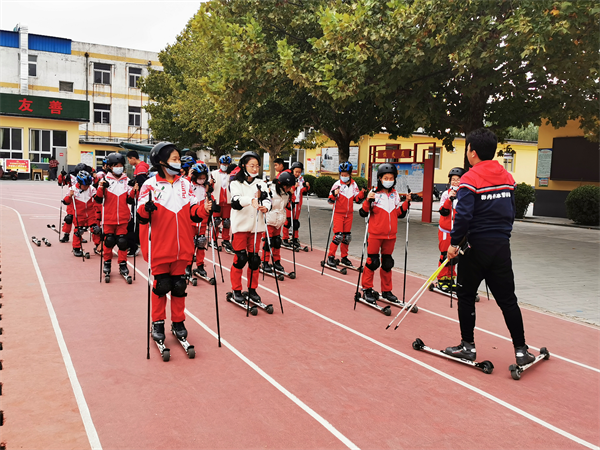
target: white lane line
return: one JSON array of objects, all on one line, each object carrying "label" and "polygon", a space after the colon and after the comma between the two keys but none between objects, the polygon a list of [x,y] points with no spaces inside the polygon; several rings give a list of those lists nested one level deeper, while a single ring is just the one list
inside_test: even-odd
[{"label": "white lane line", "polygon": [[[345,325],[334,320],[303,305],[281,294],[281,298],[301,308],[314,315],[354,334],[401,357],[437,374],[478,394],[540,425],[577,443],[594,450],[600,450],[600,447],[586,441],[531,414],[483,390],[450,375],[438,369],[397,350]],[[263,286],[258,287],[276,296],[277,292]],[[204,259],[213,262],[209,258]],[[229,271],[230,269],[223,267]]]},{"label": "white lane line", "polygon": [[[243,354],[221,337],[221,343],[230,350],[245,363],[256,372],[303,410],[350,449],[359,450],[359,447],[339,431],[329,422],[289,391]],[[219,336],[186,308],[185,313],[196,322],[217,340]],[[135,267],[136,272],[142,277],[148,281],[147,275]],[[128,265],[133,268],[132,264],[128,261]]]},{"label": "white lane line", "polygon": [[15,212],[19,219],[25,240],[29,250],[35,270],[55,334],[74,394],[90,445],[93,450],[101,450],[102,447],[80,384],[73,364],[57,318],[53,305],[51,301],[41,272],[35,255],[27,234],[23,221],[19,212],[12,208],[5,205],[0,205]]},{"label": "white lane line", "polygon": [[[559,355],[555,353],[551,353],[552,357],[581,367],[595,372],[600,373],[600,369]],[[419,305],[419,310],[456,323],[460,323],[458,320],[429,310]],[[482,332],[512,343],[512,338],[510,338],[476,326],[475,329]],[[325,270],[325,275],[356,287],[356,284],[334,275],[329,274]],[[300,264],[296,261],[296,265],[320,273],[320,271],[311,267]],[[528,344],[531,349],[538,351],[541,349],[539,348]],[[282,258],[285,261],[292,263],[293,261]],[[555,317],[562,320],[566,320],[559,317]],[[575,322],[569,320],[570,324]]]}]

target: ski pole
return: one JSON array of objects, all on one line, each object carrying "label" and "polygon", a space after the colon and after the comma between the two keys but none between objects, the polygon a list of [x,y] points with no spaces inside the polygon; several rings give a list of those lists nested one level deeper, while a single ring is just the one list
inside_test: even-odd
[{"label": "ski pole", "polygon": [[291,230],[292,238],[292,252],[294,273],[296,273],[296,266],[295,255],[296,251],[294,247],[293,240],[294,233],[293,218],[293,203],[291,195],[290,197],[290,208],[291,212],[290,221]]},{"label": "ski pole", "polygon": [[[267,243],[268,244],[271,257],[271,259],[274,263],[274,257],[269,235],[267,222],[265,214],[263,213],[264,222],[265,226],[265,232]],[[282,314],[284,313],[283,309],[278,280],[277,272],[274,267],[273,271],[275,275],[276,286]],[[263,272],[263,277],[264,275],[264,270]]]},{"label": "ski pole", "polygon": [[[61,202],[59,216],[59,242],[61,238],[62,224],[62,216],[63,202],[64,198],[63,194],[64,182],[64,178],[63,181],[61,184]],[[64,171],[64,165],[62,168],[62,171]]]},{"label": "ski pole", "polygon": [[[149,212],[148,233],[148,293],[147,316],[147,359],[150,359],[150,334],[151,332],[150,327],[151,295],[151,287],[152,283],[151,278],[152,274],[151,273],[151,218],[152,212]],[[150,189],[149,194],[149,201],[152,202],[152,192]]]},{"label": "ski pole", "polygon": [[409,301],[409,302],[404,305],[395,317],[386,328],[387,330],[405,309],[406,313],[399,322],[394,329],[395,331],[400,324],[408,314],[412,308],[418,301],[429,285],[437,276],[441,271],[448,263],[449,259],[446,259],[437,269],[425,282],[417,291]]},{"label": "ski pole", "polygon": [[490,299],[489,294],[488,283],[487,285],[487,280],[485,280],[486,290],[486,292],[487,296],[489,302]]},{"label": "ski pole", "polygon": [[307,199],[308,219],[309,229],[310,243],[311,251],[313,251],[312,234],[311,222],[310,209],[310,204],[308,192],[307,193]]},{"label": "ski pole", "polygon": [[[215,252],[214,244],[211,248],[212,248],[213,275],[215,281],[214,285],[215,293],[215,299],[216,315],[218,338],[218,346],[221,347],[220,323],[219,318],[218,297],[217,282],[216,273],[215,256],[214,252]],[[211,219],[213,226],[209,227],[209,240],[211,243],[214,236],[214,218],[211,213]]]},{"label": "ski pole", "polygon": [[101,246],[100,273],[100,283],[102,283],[103,269],[102,271],[104,248],[104,237],[105,239],[104,232],[104,197],[102,197],[102,210],[100,227],[101,231],[100,234],[101,242]]},{"label": "ski pole", "polygon": [[359,287],[363,270],[363,267],[365,248],[367,245],[367,241],[369,221],[371,212],[371,208],[366,219],[365,233],[362,246],[361,262],[360,263],[358,279],[356,289],[354,301],[354,309],[356,309],[356,306],[359,295]]},{"label": "ski pole", "polygon": [[[76,225],[76,230],[74,234],[74,238],[76,234],[77,234],[80,239],[80,244],[82,252],[82,259],[84,263],[85,261],[85,251],[83,251],[83,242],[82,244],[83,237],[81,234],[81,230],[79,225],[77,209],[75,197],[75,195],[73,195],[72,200],[74,208]],[[75,191],[72,192],[75,194]]]},{"label": "ski pole", "polygon": [[[215,220],[211,213],[212,226],[213,230],[212,236],[213,236],[214,241],[211,241],[212,245],[217,247],[218,250],[218,236],[217,238],[218,231],[216,228]],[[220,253],[217,249],[217,255],[222,279],[222,283],[224,283],[224,280],[222,266],[220,255]]]},{"label": "ski pole", "polygon": [[[258,218],[258,209],[256,210],[255,221],[254,239],[253,246],[253,256],[256,251],[256,240],[257,236]],[[250,275],[249,280],[248,289],[250,289],[252,285],[253,273],[255,271],[250,268]],[[250,302],[248,300],[247,309],[247,318],[249,314],[250,305]],[[260,188],[259,186],[259,190],[260,192]],[[250,261],[249,259],[249,263],[250,265]]]},{"label": "ski pole", "polygon": [[[409,226],[410,206],[410,202],[409,205],[406,216],[406,235],[405,248],[404,271],[404,275],[403,296],[402,301],[404,304],[405,300],[406,288],[407,266],[408,239],[409,233]],[[407,186],[408,194],[406,195],[410,196],[411,192],[407,184]]]},{"label": "ski pole", "polygon": [[[324,271],[325,263],[328,251],[329,244],[332,230],[336,204],[334,201],[332,212],[331,221],[327,239],[325,249],[324,258],[322,264],[322,270],[321,275],[323,275]],[[337,200],[337,195],[336,198]]]},{"label": "ski pole", "polygon": [[[133,233],[135,237],[136,233],[136,229],[137,223],[136,224],[137,209],[138,197],[138,193],[136,193],[133,216],[134,226]],[[133,279],[135,282],[136,276],[136,262],[137,248],[134,254],[134,274]],[[139,236],[139,233],[136,234]]]}]

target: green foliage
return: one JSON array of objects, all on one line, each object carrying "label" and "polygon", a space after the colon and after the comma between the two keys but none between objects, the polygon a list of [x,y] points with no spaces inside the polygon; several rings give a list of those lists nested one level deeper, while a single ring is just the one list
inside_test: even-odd
[{"label": "green foliage", "polygon": [[516,207],[515,216],[516,218],[520,219],[524,218],[530,203],[535,203],[535,191],[534,187],[524,182],[516,185],[514,194],[515,198],[515,209]]},{"label": "green foliage", "polygon": [[600,215],[599,211],[600,199],[600,186],[585,185],[577,188],[570,192],[565,201],[567,213],[567,217],[576,223],[584,225],[600,225]]},{"label": "green foliage", "polygon": [[317,179],[318,178],[314,176],[309,174],[304,174],[303,177],[305,181],[309,183],[310,187],[310,188],[308,191],[308,193],[314,193],[315,185]]},{"label": "green foliage", "polygon": [[359,189],[367,189],[368,191],[368,180],[362,177],[360,177],[356,176],[358,177],[353,177],[353,179],[356,183]]},{"label": "green foliage", "polygon": [[526,126],[522,127],[508,127],[505,137],[507,139],[519,140],[528,141],[532,141],[536,142],[538,140],[538,136],[539,126],[536,126],[530,123]]},{"label": "green foliage", "polygon": [[325,175],[320,177],[316,178],[314,187],[314,191],[319,198],[327,198],[330,192],[333,185],[336,181],[336,179],[330,176]]}]

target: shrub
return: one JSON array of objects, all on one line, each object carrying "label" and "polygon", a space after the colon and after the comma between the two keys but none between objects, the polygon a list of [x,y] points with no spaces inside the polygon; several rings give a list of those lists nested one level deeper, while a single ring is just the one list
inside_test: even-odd
[{"label": "shrub", "polygon": [[515,214],[516,218],[522,219],[527,211],[529,204],[535,202],[535,191],[534,187],[523,182],[524,183],[517,184],[515,190],[515,205],[516,209]]},{"label": "shrub", "polygon": [[356,183],[359,189],[363,189],[363,188],[368,190],[368,180],[362,177],[353,177],[353,179]]},{"label": "shrub", "polygon": [[577,188],[569,193],[565,201],[567,217],[576,223],[584,225],[600,225],[599,207],[600,199],[600,187],[596,186],[586,185]]},{"label": "shrub", "polygon": [[307,174],[306,174],[304,175],[303,176],[304,180],[310,184],[310,188],[307,193],[314,193],[315,183],[317,178],[315,176]]},{"label": "shrub", "polygon": [[315,181],[314,190],[319,198],[326,198],[328,197],[332,187],[336,180],[336,179],[330,176],[319,176]]}]

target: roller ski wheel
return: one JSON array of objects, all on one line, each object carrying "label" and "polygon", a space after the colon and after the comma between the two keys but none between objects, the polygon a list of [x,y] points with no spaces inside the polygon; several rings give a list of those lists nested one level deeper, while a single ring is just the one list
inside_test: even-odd
[{"label": "roller ski wheel", "polygon": [[539,362],[543,360],[547,360],[550,358],[550,354],[545,346],[540,349],[540,353],[532,362],[523,365],[513,364],[509,366],[509,370],[511,373],[511,377],[515,380],[519,380],[523,372],[527,370]]},{"label": "roller ski wheel", "polygon": [[348,274],[347,273],[347,269],[344,267],[345,268],[334,267],[321,261],[321,266],[340,273],[344,275]]},{"label": "roller ski wheel", "polygon": [[90,254],[89,252],[85,252],[84,256],[86,259],[90,259]]},{"label": "roller ski wheel", "polygon": [[195,358],[195,350],[194,346],[190,344],[187,340],[187,331],[184,326],[183,322],[174,322],[171,326],[171,333],[175,336],[182,347],[186,352],[190,360]]},{"label": "roller ski wheel", "polygon": [[387,306],[383,307],[377,304],[375,300],[371,301],[367,301],[360,293],[356,293],[355,296],[355,300],[356,302],[364,304],[378,311],[386,316],[390,316],[391,314],[391,310],[390,306]]},{"label": "roller ski wheel", "polygon": [[170,359],[170,349],[166,347],[164,341],[154,341],[156,344],[158,348],[161,355],[162,359],[164,362],[168,362]]},{"label": "roller ski wheel", "polygon": [[111,261],[104,261],[103,268],[104,277],[105,283],[110,283],[111,263]]},{"label": "roller ski wheel", "polygon": [[[406,309],[407,305],[396,297],[392,295],[393,297],[394,298],[389,298],[389,297],[384,291],[381,296],[378,297],[378,299],[391,305]],[[414,306],[410,307],[410,312],[415,313],[419,312],[418,311],[418,307],[416,305],[412,305]]]},{"label": "roller ski wheel", "polygon": [[413,349],[420,351],[422,350],[447,359],[458,362],[477,368],[481,370],[486,374],[491,374],[494,368],[493,364],[489,361],[486,360],[481,362],[473,361],[465,358],[461,358],[453,356],[447,355],[444,351],[432,348],[425,345],[421,339],[417,338],[412,344]]},{"label": "roller ski wheel", "polygon": [[41,241],[34,236],[33,235],[31,239],[33,243],[39,247],[41,246]]},{"label": "roller ski wheel", "polygon": [[251,296],[251,292],[244,291],[242,294],[246,299],[249,303],[251,303],[255,305],[259,308],[265,311],[269,314],[272,314],[274,310],[272,304],[267,304],[269,305],[263,303],[259,295],[254,291]]},{"label": "roller ski wheel", "polygon": [[232,292],[227,292],[226,295],[226,300],[236,305],[245,310],[248,310],[251,315],[256,316],[257,314],[257,307],[255,306],[249,305],[246,301],[244,296],[242,296],[240,300],[240,298],[236,299],[234,297],[234,293]]},{"label": "roller ski wheel", "polygon": [[58,234],[60,234],[60,232],[53,223],[51,226],[51,224],[47,224],[47,228],[48,228],[53,231],[57,233]]}]

